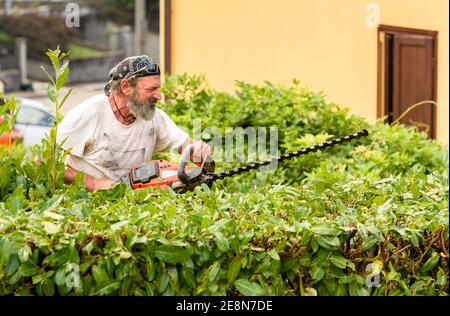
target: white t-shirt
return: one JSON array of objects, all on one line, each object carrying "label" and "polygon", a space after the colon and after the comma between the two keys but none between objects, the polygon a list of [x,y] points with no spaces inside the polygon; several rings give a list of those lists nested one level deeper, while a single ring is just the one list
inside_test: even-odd
[{"label": "white t-shirt", "polygon": [[172,150],[180,147],[188,138],[188,134],[178,128],[163,110],[156,109],[153,118],[148,121],[138,118],[132,124],[127,126],[122,124],[116,119],[105,95],[98,95],[87,100],[69,111],[58,127],[58,142],[60,143],[67,138],[62,147],[67,150],[71,148],[68,164],[73,168],[95,178],[108,178],[118,182],[120,177],[127,173],[132,165],[151,159],[153,152]]}]

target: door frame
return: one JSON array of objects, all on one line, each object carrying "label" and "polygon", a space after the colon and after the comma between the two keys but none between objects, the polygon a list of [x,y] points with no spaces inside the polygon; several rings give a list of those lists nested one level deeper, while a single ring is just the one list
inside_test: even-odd
[{"label": "door frame", "polygon": [[[433,65],[433,85],[432,89],[433,99],[436,103],[437,101],[438,58],[438,31],[401,27],[381,24],[378,28],[377,37],[378,52],[377,57],[377,116],[378,118],[389,115],[386,102],[386,95],[387,85],[385,68],[386,70],[386,62],[385,41],[386,35],[408,34],[431,38],[434,40],[434,45],[433,52],[434,56]],[[427,106],[431,106],[433,119],[431,129],[431,134],[434,139],[436,136],[437,115],[436,106],[432,105],[424,105]]]}]

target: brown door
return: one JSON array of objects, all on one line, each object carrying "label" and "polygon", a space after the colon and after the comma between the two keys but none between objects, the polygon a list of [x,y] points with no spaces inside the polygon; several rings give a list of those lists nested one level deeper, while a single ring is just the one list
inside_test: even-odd
[{"label": "brown door", "polygon": [[[387,115],[390,124],[398,118],[413,105],[420,102],[429,100],[436,101],[436,36],[435,32],[416,30],[395,28],[391,27],[380,27],[383,49],[382,47],[384,57],[380,59],[383,75],[381,84],[384,90],[384,115]],[[416,125],[420,130],[428,132],[430,138],[435,138],[435,120],[436,110],[434,105],[429,103],[417,107],[413,109],[400,120],[401,123],[409,125]]]}]

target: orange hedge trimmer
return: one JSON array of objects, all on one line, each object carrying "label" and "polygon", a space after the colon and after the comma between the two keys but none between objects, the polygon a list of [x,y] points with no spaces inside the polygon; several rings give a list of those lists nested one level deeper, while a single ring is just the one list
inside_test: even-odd
[{"label": "orange hedge trimmer", "polygon": [[172,188],[175,192],[182,193],[192,190],[197,186],[204,183],[211,186],[214,181],[242,173],[247,172],[272,163],[291,159],[302,155],[339,144],[368,135],[367,129],[362,131],[310,147],[298,151],[285,154],[281,156],[260,162],[256,162],[245,166],[236,168],[226,172],[214,173],[215,164],[211,156],[207,156],[202,163],[198,163],[197,167],[187,166],[186,163],[191,155],[193,150],[193,146],[188,144],[181,156],[179,165],[162,160],[145,162],[130,169],[129,173],[119,179],[131,188],[136,189],[145,188],[149,186],[163,189]]}]

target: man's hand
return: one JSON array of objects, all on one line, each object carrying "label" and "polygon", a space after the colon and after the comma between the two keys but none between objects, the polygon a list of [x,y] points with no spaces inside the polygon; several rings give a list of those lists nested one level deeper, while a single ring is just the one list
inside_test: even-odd
[{"label": "man's hand", "polygon": [[193,147],[193,153],[191,157],[191,161],[195,163],[202,162],[207,155],[212,155],[212,152],[210,146],[205,143],[201,141],[196,141],[192,143]]},{"label": "man's hand", "polygon": [[[92,192],[95,191],[102,189],[110,190],[115,183],[113,180],[106,178],[102,179],[93,179],[92,182]],[[88,189],[89,191],[89,188]]]},{"label": "man's hand", "polygon": [[209,145],[201,141],[194,141],[190,139],[189,139],[179,148],[178,152],[181,154],[188,144],[192,144],[193,146],[193,153],[190,157],[190,160],[195,163],[201,163],[207,155],[212,155],[212,151]]}]

